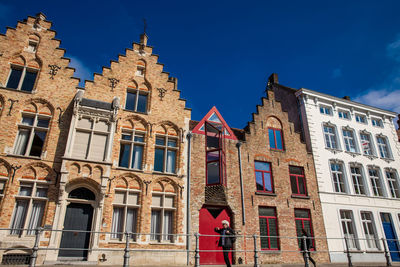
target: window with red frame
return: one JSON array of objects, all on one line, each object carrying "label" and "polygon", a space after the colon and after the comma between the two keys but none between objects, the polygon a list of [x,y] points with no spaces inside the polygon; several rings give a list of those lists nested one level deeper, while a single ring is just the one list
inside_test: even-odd
[{"label": "window with red frame", "polygon": [[305,181],[304,170],[302,167],[293,166],[289,166],[289,170],[290,178],[292,193],[294,195],[303,196],[307,196],[306,179]]},{"label": "window with red frame", "polygon": [[295,222],[299,248],[300,248],[302,233],[302,229],[306,229],[305,230],[309,236],[310,237],[312,238],[312,246],[314,250],[315,248],[315,243],[312,226],[311,217],[310,211],[307,209],[296,209],[294,210],[295,214]]},{"label": "window with red frame", "polygon": [[283,150],[283,144],[282,131],[281,129],[269,128],[268,129],[269,141],[271,150],[272,149],[279,150]]},{"label": "window with red frame", "polygon": [[259,215],[260,233],[261,249],[266,250],[279,250],[279,246],[278,229],[278,225],[276,213],[276,209],[272,207],[259,207]]},{"label": "window with red frame", "polygon": [[255,169],[256,185],[257,191],[271,193],[273,193],[274,187],[273,189],[273,185],[271,167],[270,163],[267,162],[255,161],[254,166],[255,164]]},{"label": "window with red frame", "polygon": [[222,124],[211,122],[205,122],[206,144],[206,169],[207,177],[206,184],[209,185],[225,184],[226,171],[223,132],[224,134],[224,128]]}]

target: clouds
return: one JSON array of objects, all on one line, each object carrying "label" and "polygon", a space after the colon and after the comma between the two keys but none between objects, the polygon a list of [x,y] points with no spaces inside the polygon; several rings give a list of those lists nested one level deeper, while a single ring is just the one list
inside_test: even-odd
[{"label": "clouds", "polygon": [[74,77],[80,78],[81,80],[79,84],[79,86],[83,87],[84,85],[84,81],[87,80],[91,80],[93,77],[91,70],[83,64],[83,62],[74,57],[69,57],[71,60],[69,66],[76,69],[75,74],[74,72]]},{"label": "clouds", "polygon": [[397,35],[396,40],[391,43],[387,45],[386,49],[387,55],[390,59],[396,62],[396,63],[392,70],[388,70],[388,74],[385,78],[382,83],[369,89],[366,93],[360,95],[355,98],[355,101],[393,111],[400,113],[400,35]]}]

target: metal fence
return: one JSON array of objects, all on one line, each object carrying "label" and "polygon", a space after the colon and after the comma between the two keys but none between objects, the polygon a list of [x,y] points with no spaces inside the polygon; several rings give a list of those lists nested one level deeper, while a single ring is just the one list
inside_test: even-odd
[{"label": "metal fence", "polygon": [[[108,232],[92,231],[70,230],[56,230],[40,228],[34,230],[30,229],[18,229],[0,228],[0,233],[6,230],[7,236],[14,237],[11,242],[18,243],[18,238],[27,235],[34,240],[32,247],[13,246],[9,247],[0,246],[0,251],[12,252],[8,254],[3,254],[2,264],[28,264],[33,267],[36,266],[39,251],[51,250],[58,251],[66,250],[71,251],[85,251],[86,253],[90,251],[118,251],[123,252],[121,259],[124,267],[128,267],[132,252],[142,252],[146,251],[157,252],[187,253],[187,265],[190,265],[190,259],[192,259],[195,267],[200,267],[200,258],[203,253],[221,252],[224,250],[200,249],[200,238],[218,238],[222,235],[206,235],[197,233],[191,234],[158,234],[123,232]],[[251,249],[232,249],[228,252],[237,253],[252,253],[254,267],[260,267],[259,261],[260,255],[268,251],[260,247],[261,240],[277,240],[278,244],[291,241],[294,245],[297,242],[298,249],[288,250],[283,250],[279,248],[275,251],[290,253],[299,253],[303,258],[305,267],[309,267],[310,257],[318,253],[345,253],[348,266],[353,266],[352,254],[361,252],[366,253],[382,254],[385,258],[386,262],[386,266],[392,266],[390,253],[399,253],[399,239],[353,238],[349,237],[339,238],[312,237],[268,236],[240,234],[234,236],[237,239],[252,239],[252,245]],[[81,234],[98,235],[113,237],[113,240],[119,240],[118,247],[79,248],[69,247],[49,247],[49,243],[47,245],[40,245],[40,243],[43,232],[49,232],[47,239],[54,232]],[[179,238],[186,239],[179,244],[182,246],[189,244],[185,249],[156,249],[132,248],[130,245],[141,237],[148,237],[154,241],[168,241],[172,245],[176,245],[175,241]],[[310,248],[307,242],[315,244],[318,240],[343,242],[344,249],[335,251]],[[375,244],[376,250],[362,250],[360,244],[371,246],[372,242]],[[27,254],[16,253],[12,253],[13,250],[27,251]],[[389,250],[389,247],[396,247],[398,250]],[[100,241],[105,243],[108,241],[103,239]],[[4,238],[3,244],[8,239]]]}]

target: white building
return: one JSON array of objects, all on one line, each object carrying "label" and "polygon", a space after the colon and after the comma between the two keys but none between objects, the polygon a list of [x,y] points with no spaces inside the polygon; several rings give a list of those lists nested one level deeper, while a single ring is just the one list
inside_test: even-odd
[{"label": "white building", "polygon": [[[345,253],[346,247],[344,237],[348,237],[348,244],[354,262],[384,262],[383,245],[381,238],[396,239],[400,236],[400,200],[399,183],[400,161],[400,145],[393,121],[396,113],[354,102],[346,98],[339,98],[306,89],[301,89],[296,92],[300,105],[301,114],[306,140],[313,152],[320,196],[329,248],[332,262],[346,262],[347,258]],[[390,254],[393,261],[400,261],[399,248],[399,243],[390,240],[387,244],[392,252]]]}]

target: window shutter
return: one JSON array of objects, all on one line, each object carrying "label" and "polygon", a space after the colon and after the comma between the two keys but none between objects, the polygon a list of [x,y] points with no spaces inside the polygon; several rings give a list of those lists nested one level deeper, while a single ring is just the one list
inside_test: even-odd
[{"label": "window shutter", "polygon": [[89,133],[76,131],[74,143],[72,156],[74,157],[81,158],[86,158],[89,139],[90,134]]},{"label": "window shutter", "polygon": [[105,150],[107,142],[107,135],[103,135],[95,134],[93,135],[93,139],[91,143],[90,155],[90,159],[96,160],[103,161],[104,159]]}]

